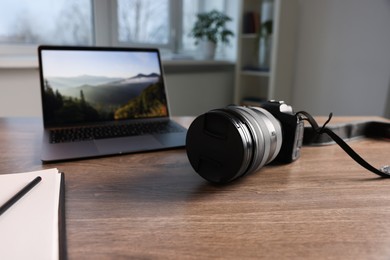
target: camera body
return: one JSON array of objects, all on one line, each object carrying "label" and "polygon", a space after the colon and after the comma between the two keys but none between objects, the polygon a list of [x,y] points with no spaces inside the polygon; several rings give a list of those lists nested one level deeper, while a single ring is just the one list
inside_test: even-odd
[{"label": "camera body", "polygon": [[286,104],[282,101],[276,101],[272,100],[265,103],[261,106],[268,111],[279,121],[281,125],[282,133],[283,140],[281,149],[279,153],[275,159],[273,163],[289,163],[296,160],[300,157],[300,151],[302,146],[304,130],[304,123],[302,119],[294,114],[292,107]]},{"label": "camera body", "polygon": [[212,183],[227,183],[252,172],[256,171],[265,165],[271,163],[289,163],[299,158],[304,129],[303,121],[293,113],[292,107],[280,101],[270,101],[265,103],[260,107],[229,106],[224,108],[212,110],[196,118],[189,127],[186,138],[186,149],[188,158],[193,168],[201,176]]}]

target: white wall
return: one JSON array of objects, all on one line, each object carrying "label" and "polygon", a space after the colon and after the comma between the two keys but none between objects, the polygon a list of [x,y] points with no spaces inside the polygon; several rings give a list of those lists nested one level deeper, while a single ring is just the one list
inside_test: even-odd
[{"label": "white wall", "polygon": [[38,69],[0,69],[0,117],[11,116],[41,116],[40,94],[39,79],[39,74]]},{"label": "white wall", "polygon": [[381,116],[390,114],[390,106],[385,104],[390,102],[390,0],[299,0],[298,27],[295,77],[293,89],[292,102],[295,108],[306,110],[314,114],[323,115],[333,111],[335,115],[377,115]]},{"label": "white wall", "polygon": [[232,66],[230,70],[222,71],[199,72],[191,73],[171,73],[167,74],[166,81],[168,88],[168,92],[170,99],[171,110],[173,115],[198,115],[206,112],[212,109],[219,108],[232,104],[233,97],[234,71]]}]

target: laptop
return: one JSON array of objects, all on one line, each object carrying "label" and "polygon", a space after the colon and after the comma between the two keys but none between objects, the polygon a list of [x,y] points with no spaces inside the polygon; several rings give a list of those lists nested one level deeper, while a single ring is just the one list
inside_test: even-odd
[{"label": "laptop", "polygon": [[84,47],[39,46],[38,50],[44,131],[41,158],[42,162],[47,162],[85,158],[184,147],[185,143],[186,129],[170,119],[168,96],[160,56],[158,49],[146,48]]}]

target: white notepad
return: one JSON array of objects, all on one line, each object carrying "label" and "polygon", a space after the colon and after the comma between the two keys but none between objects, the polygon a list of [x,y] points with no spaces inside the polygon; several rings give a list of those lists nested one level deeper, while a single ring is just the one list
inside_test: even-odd
[{"label": "white notepad", "polygon": [[41,176],[42,180],[26,194],[0,216],[0,259],[58,259],[60,250],[59,245],[59,204],[61,181],[61,173],[56,169],[48,169],[48,170],[11,174],[6,174],[0,175],[0,205],[2,205],[36,177]]}]

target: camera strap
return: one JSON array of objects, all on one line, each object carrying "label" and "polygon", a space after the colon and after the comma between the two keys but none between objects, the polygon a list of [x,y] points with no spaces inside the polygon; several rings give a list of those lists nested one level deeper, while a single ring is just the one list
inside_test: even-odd
[{"label": "camera strap", "polygon": [[[311,125],[313,132],[305,131],[306,144],[308,143],[307,139],[315,140],[317,138],[317,144],[321,143],[318,140],[321,140],[325,143],[329,143],[329,140],[322,138],[323,134],[326,134],[335,142],[353,159],[359,164],[366,169],[382,177],[389,178],[390,176],[390,166],[388,165],[381,168],[377,169],[370,164],[366,161],[349,146],[340,136],[336,134],[333,130],[326,126],[330,121],[332,117],[332,112],[329,116],[327,120],[323,126],[319,127],[317,123],[313,117],[308,113],[304,111],[300,111],[295,114],[298,115],[304,120],[308,121]],[[348,138],[352,138],[354,137],[351,133],[357,134],[355,136],[359,136],[381,137],[390,138],[390,123],[374,122],[367,122],[363,124],[358,124],[354,127],[350,125],[338,128],[339,132],[346,129],[349,134]]]}]

